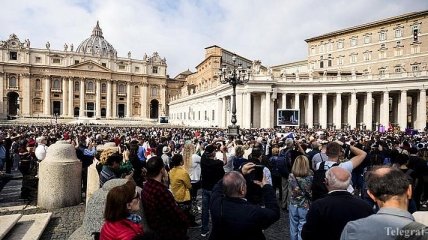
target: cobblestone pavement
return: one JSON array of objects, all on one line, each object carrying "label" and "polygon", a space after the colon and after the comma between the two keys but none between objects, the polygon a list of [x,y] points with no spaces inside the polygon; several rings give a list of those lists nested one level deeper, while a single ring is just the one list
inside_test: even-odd
[{"label": "cobblestone pavement", "polygon": [[[79,227],[80,227],[83,221],[85,209],[85,203],[78,204],[80,205],[70,207],[52,210],[52,217],[41,238],[42,240],[57,239],[66,239]],[[3,215],[20,213],[25,215],[39,213],[46,213],[48,210],[36,207],[30,207],[36,205],[36,201],[32,201],[26,202],[19,198],[20,193],[21,181],[18,176],[11,179],[2,179],[4,186],[0,193],[0,207],[23,205],[27,205],[31,208],[25,210],[21,210],[4,212],[0,212],[0,215]],[[282,211],[281,212],[281,219],[278,221],[265,231],[266,240],[282,240],[289,239],[288,214]],[[200,229],[189,229],[188,235],[190,239],[197,240],[208,239],[208,237],[200,237]]]}]

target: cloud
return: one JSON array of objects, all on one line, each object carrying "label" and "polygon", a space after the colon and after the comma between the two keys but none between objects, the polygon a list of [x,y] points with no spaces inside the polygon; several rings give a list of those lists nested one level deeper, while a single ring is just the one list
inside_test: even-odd
[{"label": "cloud", "polygon": [[205,47],[215,44],[252,60],[260,59],[264,65],[276,65],[307,58],[307,47],[305,39],[341,29],[414,11],[422,11],[428,9],[428,1],[424,0],[403,1],[397,0],[364,0],[354,1],[342,0],[326,1],[304,0],[295,1],[289,0],[158,0],[47,0],[34,1],[16,0],[3,3],[0,18],[2,25],[0,39],[5,41],[11,33],[17,34],[21,41],[29,37],[32,47],[43,48],[49,40],[53,49],[62,49],[64,43],[74,44],[75,48],[85,39],[89,37],[98,19],[105,37],[118,51],[119,56],[124,56],[131,50],[133,58],[142,58],[144,53],[151,54],[157,52],[167,59],[168,74],[172,77],[188,69],[195,71],[194,67],[203,60]]}]

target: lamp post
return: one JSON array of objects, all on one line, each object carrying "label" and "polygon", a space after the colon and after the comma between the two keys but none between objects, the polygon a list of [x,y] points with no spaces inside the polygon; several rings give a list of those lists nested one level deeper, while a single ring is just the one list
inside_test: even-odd
[{"label": "lamp post", "polygon": [[236,64],[236,54],[232,58],[233,65],[230,67],[225,66],[227,65],[223,65],[218,74],[219,79],[222,84],[227,84],[231,85],[233,90],[232,95],[232,114],[231,123],[233,124],[228,126],[228,135],[235,136],[239,135],[239,126],[235,124],[237,123],[236,116],[236,85],[243,85],[249,81],[251,71],[249,66],[248,69],[244,69],[241,63]]}]

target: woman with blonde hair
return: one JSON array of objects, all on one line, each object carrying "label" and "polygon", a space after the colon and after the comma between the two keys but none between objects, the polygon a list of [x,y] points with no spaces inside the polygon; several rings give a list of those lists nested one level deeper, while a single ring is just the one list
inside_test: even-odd
[{"label": "woman with blonde hair", "polygon": [[301,240],[301,232],[302,228],[306,221],[306,215],[309,208],[312,195],[311,190],[312,183],[313,177],[313,173],[310,167],[309,161],[307,157],[303,155],[299,155],[301,156],[297,156],[292,167],[291,172],[288,179],[289,184],[288,186],[290,199],[289,200],[289,207],[290,235],[290,240]]},{"label": "woman with blonde hair", "polygon": [[201,156],[197,153],[195,145],[190,142],[185,143],[182,153],[184,163],[184,167],[187,171],[189,174],[191,181],[192,189],[191,187],[190,192],[192,203],[192,209],[197,206],[196,200],[197,198],[197,192],[201,187],[201,169],[200,164],[201,160]]}]

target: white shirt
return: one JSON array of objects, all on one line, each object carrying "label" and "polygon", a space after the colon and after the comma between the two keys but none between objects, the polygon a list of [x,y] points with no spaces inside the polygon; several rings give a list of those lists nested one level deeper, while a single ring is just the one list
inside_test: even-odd
[{"label": "white shirt", "polygon": [[193,154],[192,157],[192,164],[189,170],[189,175],[192,182],[196,182],[200,181],[201,175],[201,168],[200,166],[201,158],[199,155],[195,154]]},{"label": "white shirt", "polygon": [[38,160],[41,161],[45,159],[48,147],[45,144],[39,143],[36,149],[35,150],[35,155]]}]

